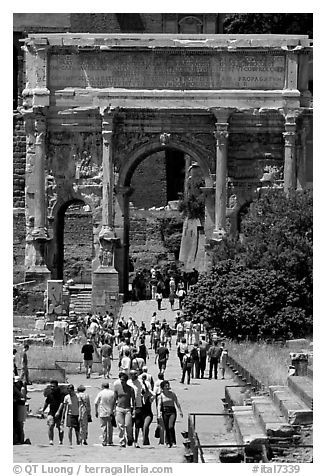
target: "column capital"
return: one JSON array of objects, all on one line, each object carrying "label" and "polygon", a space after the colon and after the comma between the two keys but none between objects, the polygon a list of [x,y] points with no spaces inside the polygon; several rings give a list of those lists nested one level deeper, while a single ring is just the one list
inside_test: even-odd
[{"label": "column capital", "polygon": [[297,119],[302,113],[303,112],[298,109],[282,108],[280,108],[279,111],[280,114],[283,115],[283,116],[285,120],[285,124],[295,124]]},{"label": "column capital", "polygon": [[228,141],[229,133],[227,130],[218,130],[213,132],[213,134],[217,142],[217,146],[220,147],[226,146]]},{"label": "column capital", "polygon": [[227,123],[231,115],[237,109],[233,108],[218,108],[212,107],[214,108],[210,108],[210,110],[214,115],[218,123]]}]

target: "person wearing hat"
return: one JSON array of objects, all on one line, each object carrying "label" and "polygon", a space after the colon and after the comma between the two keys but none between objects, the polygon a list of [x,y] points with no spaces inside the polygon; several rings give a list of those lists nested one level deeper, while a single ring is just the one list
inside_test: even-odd
[{"label": "person wearing hat", "polygon": [[121,447],[126,447],[126,442],[130,447],[133,442],[133,424],[132,419],[135,415],[135,393],[133,388],[127,383],[128,379],[127,373],[120,371],[118,380],[114,382],[114,397],[116,408],[116,420],[119,431],[119,439]]},{"label": "person wearing hat", "polygon": [[88,394],[84,392],[86,389],[84,385],[79,385],[77,389],[77,395],[79,406],[79,413],[80,435],[80,439],[83,444],[87,446],[88,430],[88,423],[92,421],[91,414],[91,409],[90,400]]}]

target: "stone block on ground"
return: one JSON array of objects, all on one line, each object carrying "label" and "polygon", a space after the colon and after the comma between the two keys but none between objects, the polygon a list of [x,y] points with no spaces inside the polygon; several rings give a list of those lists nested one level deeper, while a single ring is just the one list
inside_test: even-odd
[{"label": "stone block on ground", "polygon": [[259,446],[268,442],[267,436],[264,433],[262,428],[255,416],[253,412],[244,408],[244,409],[234,411],[234,428],[236,432],[237,438],[240,444]]},{"label": "stone block on ground", "polygon": [[273,400],[278,408],[282,411],[282,413],[289,423],[293,425],[307,424],[311,424],[313,420],[313,413],[311,409],[301,400],[287,387],[275,386],[271,386],[270,390]]},{"label": "stone block on ground", "polygon": [[226,386],[225,389],[225,401],[229,407],[240,405],[240,406],[244,404],[245,398],[246,386]]},{"label": "stone block on ground", "polygon": [[292,339],[290,340],[286,340],[286,345],[289,349],[290,350],[295,351],[299,351],[304,350],[309,348],[309,341],[306,339]]},{"label": "stone block on ground", "polygon": [[313,407],[313,384],[312,379],[308,376],[289,376],[288,379],[288,386],[312,411]]}]

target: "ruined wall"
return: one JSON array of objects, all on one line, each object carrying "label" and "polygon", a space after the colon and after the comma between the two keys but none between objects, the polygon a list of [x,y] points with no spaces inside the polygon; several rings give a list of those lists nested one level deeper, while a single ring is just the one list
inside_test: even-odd
[{"label": "ruined wall", "polygon": [[18,283],[24,281],[24,271],[25,249],[25,235],[26,231],[25,224],[25,212],[24,208],[14,209],[13,216],[13,283]]},{"label": "ruined wall", "polygon": [[13,186],[13,207],[25,207],[25,171],[26,149],[26,138],[23,120],[21,114],[14,114],[13,117]]},{"label": "ruined wall", "polygon": [[114,33],[131,32],[162,33],[162,14],[158,13],[147,14],[145,13],[118,14],[114,13],[76,13],[70,15],[71,27],[71,32],[81,32]]},{"label": "ruined wall", "polygon": [[166,230],[162,229],[161,220],[166,219],[179,219],[180,215],[178,212],[170,211],[155,211],[130,209],[130,242],[129,255],[133,262],[135,270],[146,268],[148,269],[155,264],[163,264],[169,261],[174,261],[174,256],[165,246],[164,241],[167,237]]},{"label": "ruined wall", "polygon": [[157,207],[166,206],[167,202],[166,166],[165,156],[165,152],[164,151],[154,154],[153,154],[140,163],[132,176],[131,185],[134,191],[130,198],[131,201],[136,208],[143,208],[147,209],[154,206]]},{"label": "ruined wall", "polygon": [[91,282],[91,262],[93,257],[93,250],[92,246],[93,236],[93,232],[92,217],[90,212],[83,211],[82,209],[74,211],[68,209],[65,215],[64,242],[64,279],[65,281],[71,278],[78,282]]}]

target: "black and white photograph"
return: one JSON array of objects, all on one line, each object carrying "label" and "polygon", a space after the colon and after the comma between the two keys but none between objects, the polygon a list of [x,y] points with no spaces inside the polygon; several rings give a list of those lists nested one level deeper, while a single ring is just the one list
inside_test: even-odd
[{"label": "black and white photograph", "polygon": [[[206,13],[173,12],[135,13],[64,12],[23,13],[17,8],[12,15],[13,34],[12,179],[13,219],[12,335],[13,366],[13,474],[118,474],[153,472],[167,474],[196,473],[183,465],[209,463],[208,471],[218,471],[220,463],[231,463],[233,471],[299,473],[313,461],[313,13],[213,13],[221,4],[210,4]],[[189,10],[201,10],[201,4],[188,4]]]}]

